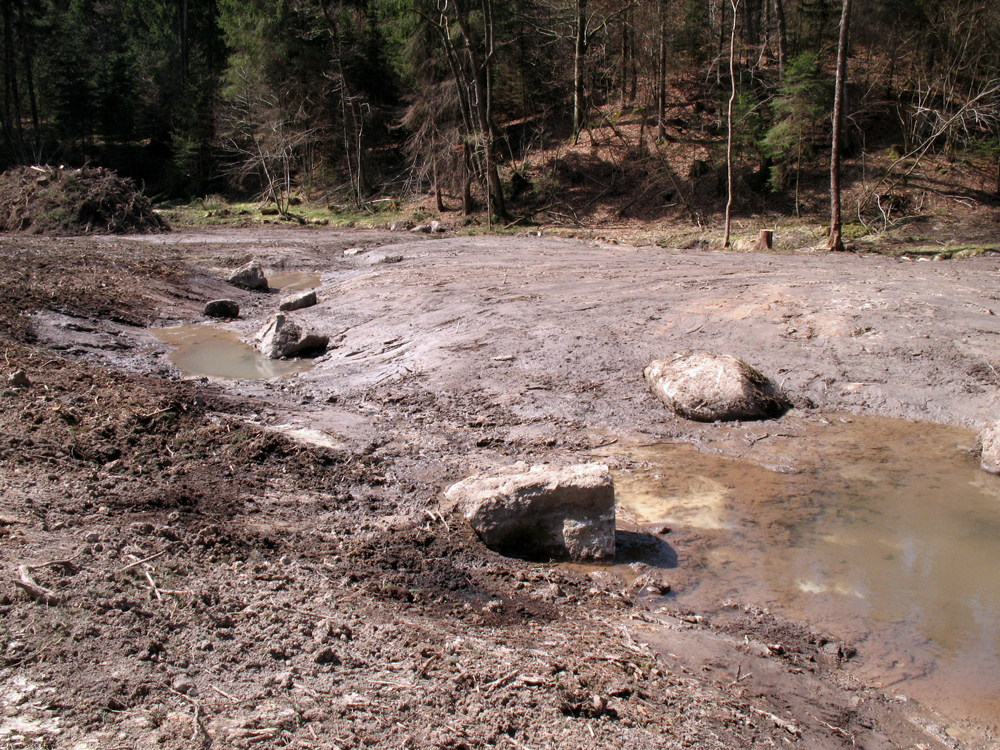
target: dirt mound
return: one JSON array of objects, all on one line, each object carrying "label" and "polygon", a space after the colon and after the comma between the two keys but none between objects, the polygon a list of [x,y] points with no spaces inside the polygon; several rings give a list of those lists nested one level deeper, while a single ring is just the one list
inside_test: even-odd
[{"label": "dirt mound", "polygon": [[167,222],[153,211],[151,202],[128,180],[120,177],[112,171],[100,168],[62,169],[33,166],[12,169],[0,175],[0,231],[45,234],[74,235],[100,233],[149,233],[169,231]]}]

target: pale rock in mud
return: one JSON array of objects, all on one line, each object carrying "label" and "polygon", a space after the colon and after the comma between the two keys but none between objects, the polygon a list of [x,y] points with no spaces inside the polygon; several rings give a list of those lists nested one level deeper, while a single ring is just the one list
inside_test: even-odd
[{"label": "pale rock in mud", "polygon": [[220,318],[238,318],[240,309],[236,301],[228,299],[220,299],[218,300],[213,300],[207,303],[204,309],[204,313],[207,317]]},{"label": "pale rock in mud", "polygon": [[312,330],[304,322],[284,313],[274,314],[255,337],[255,343],[259,351],[272,360],[325,349],[328,343],[328,337]]},{"label": "pale rock in mud", "polygon": [[534,466],[518,463],[513,466],[477,475],[460,481],[447,490],[445,498],[456,503],[477,534],[488,547],[503,554],[531,559],[607,560],[615,557],[615,522],[614,485],[607,466],[602,464],[585,464],[566,467]]},{"label": "pale rock in mud", "polygon": [[771,418],[778,416],[791,407],[788,399],[768,378],[743,361],[728,355],[718,355],[706,352],[676,354],[669,358],[652,361],[642,372],[652,392],[666,406],[680,416],[692,420],[705,422]]},{"label": "pale rock in mud", "polygon": [[284,297],[280,300],[279,307],[279,311],[292,311],[307,308],[317,304],[317,296],[315,290],[310,290]]},{"label": "pale rock in mud", "polygon": [[1000,474],[1000,421],[995,421],[985,427],[980,436],[982,445],[981,468],[993,474]]},{"label": "pale rock in mud", "polygon": [[247,264],[236,271],[229,277],[228,281],[235,286],[251,290],[268,290],[268,283],[261,264],[255,260]]}]

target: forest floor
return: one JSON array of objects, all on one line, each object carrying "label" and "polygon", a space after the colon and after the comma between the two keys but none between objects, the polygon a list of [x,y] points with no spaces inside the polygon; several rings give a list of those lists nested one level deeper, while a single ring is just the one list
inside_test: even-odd
[{"label": "forest floor", "polygon": [[[998,728],[940,716],[867,685],[852,672],[854,647],[749,602],[731,601],[724,624],[639,588],[636,581],[691,587],[706,543],[696,529],[650,529],[621,518],[618,567],[586,570],[507,559],[485,549],[440,496],[447,483],[470,472],[513,463],[605,461],[620,473],[636,462],[630,447],[671,439],[767,466],[795,462],[798,445],[773,423],[701,426],[672,417],[648,393],[640,372],[650,358],[689,348],[739,355],[781,383],[796,407],[786,419],[818,425],[831,412],[898,417],[977,429],[995,410],[1000,258],[989,252],[954,260],[813,252],[745,254],[535,236],[473,237],[311,227],[188,229],[144,238],[0,238],[0,340],[5,378],[22,369],[30,386],[7,381],[0,392],[0,746],[88,749],[164,747],[467,748],[990,747]],[[332,347],[305,372],[277,382],[182,377],[149,328],[202,321],[205,301],[226,296],[241,303],[242,316],[224,327],[249,338],[276,308],[277,295],[232,288],[227,273],[253,257],[271,271],[318,273],[320,303],[300,314],[332,337]]]}]

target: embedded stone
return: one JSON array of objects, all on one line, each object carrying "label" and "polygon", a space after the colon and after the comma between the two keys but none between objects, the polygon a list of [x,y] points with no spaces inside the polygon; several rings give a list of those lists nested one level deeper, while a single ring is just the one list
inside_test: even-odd
[{"label": "embedded stone", "polygon": [[987,425],[981,433],[980,438],[982,445],[981,464],[981,468],[993,474],[1000,474],[1000,421],[996,421]]},{"label": "embedded stone", "polygon": [[268,283],[261,265],[257,260],[250,262],[233,273],[229,278],[229,283],[239,287],[251,290],[268,290]]},{"label": "embedded stone", "polygon": [[781,416],[791,405],[784,394],[764,375],[743,361],[728,355],[718,355],[706,352],[676,354],[669,358],[652,361],[642,372],[652,392],[662,403],[681,417],[703,422],[764,419]]},{"label": "embedded stone", "polygon": [[328,343],[328,337],[317,332],[308,326],[305,322],[284,313],[274,314],[254,338],[259,351],[270,359],[277,359],[325,350]]},{"label": "embedded stone", "polygon": [[613,559],[615,555],[615,523],[614,486],[608,467],[602,464],[585,464],[558,468],[544,465],[528,467],[522,462],[513,466],[467,478],[453,485],[446,491],[446,498],[456,503],[476,533],[488,547],[505,555],[535,560],[566,559],[580,561]]},{"label": "embedded stone", "polygon": [[220,299],[208,302],[204,309],[204,314],[209,317],[218,318],[238,318],[240,309],[236,301],[228,299]]},{"label": "embedded stone", "polygon": [[307,308],[317,304],[317,296],[315,290],[310,290],[283,297],[280,301],[279,306],[279,310],[284,311],[292,311]]}]

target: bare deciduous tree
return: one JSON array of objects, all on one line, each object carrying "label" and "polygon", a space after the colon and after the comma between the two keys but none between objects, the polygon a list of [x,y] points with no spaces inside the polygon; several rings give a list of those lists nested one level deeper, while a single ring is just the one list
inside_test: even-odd
[{"label": "bare deciduous tree", "polygon": [[847,50],[851,0],[843,0],[839,34],[834,103],[832,123],[831,170],[831,221],[829,241],[829,249],[839,251],[845,250],[841,235],[841,201],[840,168],[841,137],[847,70]]},{"label": "bare deciduous tree", "polygon": [[722,247],[730,247],[731,221],[731,211],[733,200],[733,107],[736,96],[735,61],[735,41],[740,0],[731,0],[733,14],[732,27],[730,37],[729,66],[731,93],[729,98],[727,114],[727,185],[728,189],[725,219],[725,235]]}]

